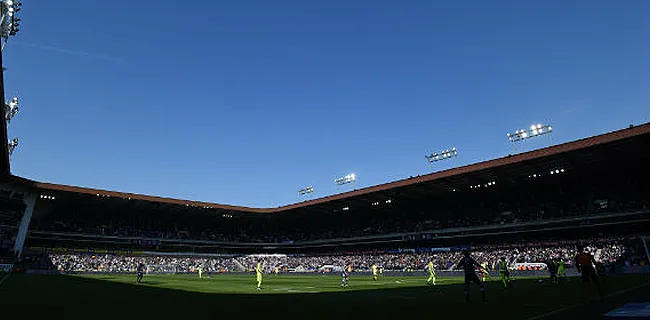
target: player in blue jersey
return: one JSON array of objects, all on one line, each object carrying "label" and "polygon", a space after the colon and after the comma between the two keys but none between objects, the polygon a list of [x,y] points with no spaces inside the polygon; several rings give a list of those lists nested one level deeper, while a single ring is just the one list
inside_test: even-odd
[{"label": "player in blue jersey", "polygon": [[480,264],[473,259],[470,255],[469,250],[463,250],[463,258],[458,262],[458,266],[464,269],[465,277],[465,298],[467,302],[469,302],[470,296],[470,286],[472,282],[477,284],[480,289],[482,299],[485,303],[486,297],[483,283],[479,279],[475,271],[476,267],[484,272],[488,271],[483,269]]},{"label": "player in blue jersey", "polygon": [[137,283],[141,283],[142,279],[146,269],[145,265],[143,263],[139,263],[137,267],[137,277],[136,281]]},{"label": "player in blue jersey", "polygon": [[344,288],[348,287],[349,275],[349,271],[348,273],[349,268],[348,266],[344,266],[343,268],[342,266],[341,275],[342,278],[341,283],[341,287],[345,287]]}]

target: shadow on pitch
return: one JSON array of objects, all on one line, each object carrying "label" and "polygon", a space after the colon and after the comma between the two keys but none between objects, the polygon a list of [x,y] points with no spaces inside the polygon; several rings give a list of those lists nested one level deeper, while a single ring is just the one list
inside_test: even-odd
[{"label": "shadow on pitch", "polygon": [[[468,305],[463,298],[464,284],[456,284],[408,287],[371,289],[355,291],[322,292],[313,294],[297,293],[265,294],[256,292],[251,282],[251,294],[203,293],[169,288],[155,287],[165,282],[156,279],[144,280],[142,284],[117,282],[85,277],[54,275],[12,275],[0,288],[0,301],[9,306],[8,310],[29,318],[41,316],[50,318],[85,319],[90,315],[95,319],[170,318],[202,316],[218,317],[228,314],[246,318],[281,316],[286,319],[313,317],[355,318],[359,316],[384,318],[391,317],[429,317],[434,308],[437,316],[453,316],[460,318],[498,315],[500,319],[510,319],[509,315],[503,315],[504,308],[510,310],[516,307],[546,311],[555,307],[545,305],[546,301],[574,301],[578,293],[575,281],[557,285],[537,282],[533,280],[517,280],[512,290],[504,290],[497,281],[486,284],[488,303],[481,303],[477,286],[472,286],[472,299]],[[521,319],[522,313],[514,312],[515,318]],[[335,286],[338,280],[333,276],[332,282]],[[220,281],[214,281],[216,287]]]}]

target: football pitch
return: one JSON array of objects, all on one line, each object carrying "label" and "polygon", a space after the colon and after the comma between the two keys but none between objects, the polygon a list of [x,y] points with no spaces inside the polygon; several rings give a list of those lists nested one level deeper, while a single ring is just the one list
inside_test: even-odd
[{"label": "football pitch", "polygon": [[602,314],[628,302],[647,301],[650,296],[650,275],[613,276],[604,279],[605,298],[588,297],[577,277],[561,283],[540,282],[536,279],[516,279],[513,288],[505,290],[497,280],[486,283],[487,302],[482,302],[477,287],[473,285],[469,304],[464,301],[462,278],[440,277],[437,286],[426,286],[425,278],[410,276],[387,276],[377,281],[363,275],[352,275],[349,288],[340,288],[340,277],[329,275],[268,275],[264,277],[263,290],[256,291],[254,274],[222,274],[200,279],[195,275],[146,275],[142,284],[136,284],[134,275],[29,275],[13,274],[0,285],[0,314],[18,315],[23,318],[72,319],[149,319],[214,318],[224,317],[246,319],[265,318],[282,319],[337,318],[341,319],[356,318],[443,318],[467,319],[476,317],[506,319],[602,319]]}]

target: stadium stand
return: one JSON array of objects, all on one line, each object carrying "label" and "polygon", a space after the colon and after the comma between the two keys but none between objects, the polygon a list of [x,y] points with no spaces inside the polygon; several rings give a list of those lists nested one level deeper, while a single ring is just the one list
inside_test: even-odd
[{"label": "stadium stand", "polygon": [[[338,263],[349,259],[357,268],[365,269],[368,263],[380,263],[390,270],[420,269],[424,260],[434,257],[440,268],[452,269],[459,248],[473,247],[492,264],[498,256],[506,255],[512,262],[542,262],[552,256],[567,258],[579,240],[593,244],[612,238],[634,238],[646,235],[650,225],[650,187],[648,162],[650,155],[636,151],[650,143],[650,123],[573,142],[395,182],[277,208],[259,209],[163,198],[35,182],[12,176],[6,177],[2,189],[13,192],[6,198],[21,204],[20,192],[37,194],[25,246],[32,248],[30,264],[65,271],[130,270],[130,263],[140,258],[157,265],[174,264],[180,273],[199,263],[211,270],[232,270],[234,265],[251,266],[242,255],[262,252],[286,255],[275,264],[291,268],[318,269],[320,264]],[[607,242],[598,246],[600,260],[612,262],[622,257],[632,264],[646,260],[631,258],[639,252],[634,245]],[[139,256],[133,252],[186,253],[178,257],[149,255]],[[414,248],[446,248],[447,252],[435,254],[416,252]],[[222,257],[196,257],[202,253],[231,255],[230,260]],[[15,230],[18,217],[8,214],[10,230]],[[81,250],[70,252],[52,252],[53,248]],[[5,238],[20,237],[14,232]]]},{"label": "stadium stand", "polygon": [[21,222],[22,214],[24,210],[24,205],[21,198],[13,198],[11,194],[7,192],[0,192],[0,264],[13,262],[15,258],[14,244],[19,226]]}]

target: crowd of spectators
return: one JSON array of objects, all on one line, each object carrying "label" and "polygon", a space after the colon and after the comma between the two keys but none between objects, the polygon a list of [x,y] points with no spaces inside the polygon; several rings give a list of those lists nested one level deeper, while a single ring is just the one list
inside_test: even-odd
[{"label": "crowd of spectators", "polygon": [[[362,254],[330,256],[310,256],[306,257],[286,256],[276,256],[263,258],[270,265],[285,265],[291,268],[303,267],[308,270],[317,270],[324,265],[346,265],[352,263],[354,267],[367,270],[373,264],[381,265],[385,270],[422,270],[429,261],[433,262],[436,267],[441,270],[452,270],[456,268],[456,264],[461,258],[461,252],[455,251],[448,252],[408,253]],[[505,257],[510,265],[518,263],[543,263],[550,259],[561,259],[569,266],[573,265],[573,259],[576,253],[576,242],[565,243],[557,242],[514,244],[507,246],[478,247],[471,251],[473,256],[477,261],[487,263],[490,268],[494,269],[498,260]],[[631,240],[619,239],[603,239],[596,241],[589,241],[584,243],[586,251],[594,255],[595,259],[602,263],[613,263],[620,259],[624,259],[630,264],[645,263],[645,255],[638,239]],[[252,266],[258,257],[247,256],[238,258],[245,265]]]},{"label": "crowd of spectators", "polygon": [[56,270],[63,272],[83,272],[118,273],[132,273],[136,272],[138,264],[142,263],[145,264],[150,272],[161,272],[184,273],[194,272],[200,266],[204,272],[214,273],[232,271],[234,268],[232,258],[208,257],[185,257],[163,256],[134,256],[79,254],[51,254],[48,261],[39,261],[40,267],[52,267]]},{"label": "crowd of spectators", "polygon": [[[167,272],[184,273],[193,272],[201,267],[203,271],[208,273],[252,270],[258,261],[262,261],[267,271],[271,272],[277,268],[281,270],[312,272],[320,271],[324,266],[343,266],[352,264],[355,270],[367,270],[374,264],[386,270],[400,271],[423,270],[429,261],[432,261],[438,270],[453,270],[457,268],[456,263],[461,259],[461,253],[457,251],[435,252],[417,252],[413,250],[406,250],[400,253],[374,252],[328,255],[258,255],[221,257],[202,257],[140,256],[79,254],[50,254],[40,261],[41,266],[49,265],[53,269],[63,272],[103,272],[114,273],[135,271],[138,263],[143,263],[155,272]],[[473,257],[480,263],[487,262],[489,269],[494,269],[497,261],[504,256],[511,265],[518,263],[542,263],[550,259],[563,259],[568,267],[572,267],[576,249],[576,242],[565,243],[561,242],[545,242],[541,243],[513,244],[506,246],[479,247],[472,250]],[[645,264],[647,260],[640,239],[601,239],[594,241],[582,242],[588,252],[592,253],[596,260],[604,264],[623,262],[627,265]]]}]

